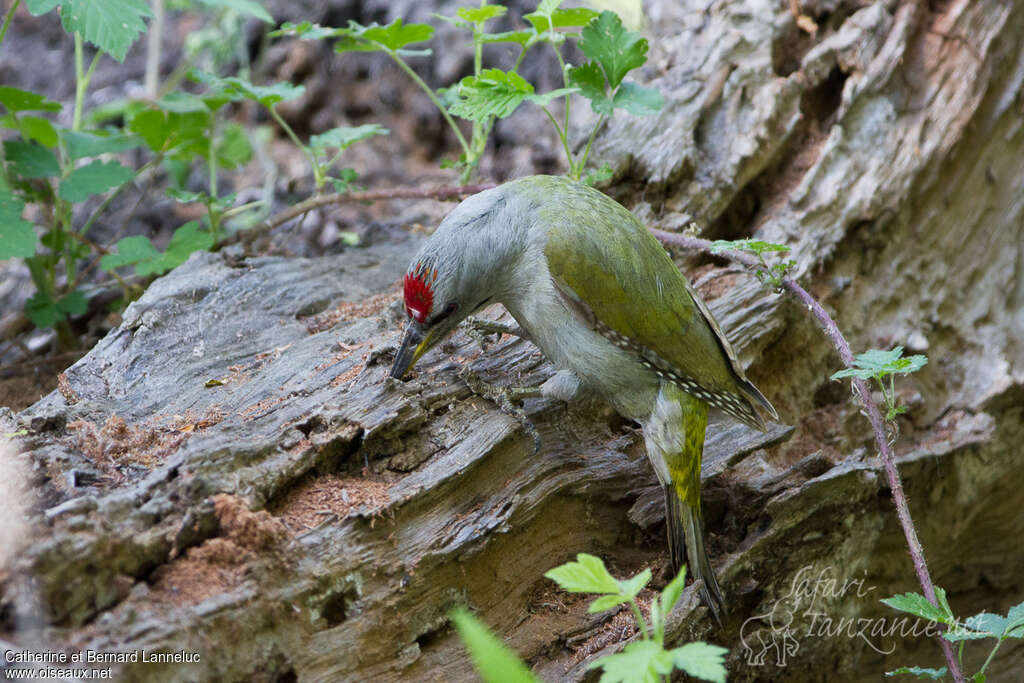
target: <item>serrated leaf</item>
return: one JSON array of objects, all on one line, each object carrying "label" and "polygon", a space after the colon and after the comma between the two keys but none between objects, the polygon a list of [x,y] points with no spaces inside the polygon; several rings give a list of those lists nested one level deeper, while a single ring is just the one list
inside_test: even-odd
[{"label": "serrated leaf", "polygon": [[586,57],[600,64],[612,89],[617,89],[628,71],[643,65],[647,59],[648,41],[637,33],[625,29],[616,14],[606,10],[583,28],[579,47]]},{"label": "serrated leaf", "polygon": [[153,245],[148,237],[140,235],[123,237],[116,244],[116,251],[103,255],[100,260],[101,269],[108,272],[124,266],[156,261],[161,258],[161,254]]},{"label": "serrated leaf", "polygon": [[742,240],[717,240],[711,243],[710,248],[712,253],[718,253],[731,250],[744,251],[756,254],[762,254],[772,252],[789,252],[791,248],[785,245],[758,240],[748,239]]},{"label": "serrated leaf", "polygon": [[123,61],[128,49],[141,33],[146,30],[144,19],[153,16],[145,0],[61,0],[61,17],[64,28],[70,33],[80,32],[83,38],[121,62]]},{"label": "serrated leaf", "polygon": [[74,203],[83,201],[94,194],[100,194],[125,183],[134,178],[135,172],[115,161],[104,162],[97,160],[85,166],[75,169],[61,182],[58,188],[58,194],[61,198]]},{"label": "serrated leaf", "polygon": [[525,95],[524,99],[540,106],[546,106],[551,100],[555,99],[579,92],[579,88],[572,87],[568,88],[561,88],[544,93],[533,93]]},{"label": "serrated leaf", "polygon": [[901,667],[895,670],[885,672],[887,677],[892,677],[898,675],[912,675],[918,678],[936,680],[942,680],[947,674],[947,668],[943,667],[938,669],[918,667]]},{"label": "serrated leaf", "polygon": [[488,683],[539,683],[539,681],[517,655],[506,646],[480,622],[467,611],[461,608],[453,611],[451,618],[482,679]]},{"label": "serrated leaf", "polygon": [[1007,617],[1007,623],[1005,629],[1005,637],[1024,638],[1024,601],[1010,608]]},{"label": "serrated leaf", "polygon": [[64,315],[57,309],[56,302],[48,295],[41,291],[36,291],[25,303],[23,310],[25,314],[32,322],[36,327],[41,328],[51,327],[59,321],[64,319]]},{"label": "serrated leaf", "polygon": [[639,593],[647,584],[650,580],[652,575],[651,570],[648,568],[630,579],[618,581],[620,593],[629,598],[635,598]]},{"label": "serrated leaf", "polygon": [[660,600],[661,607],[663,614],[668,615],[677,603],[682,594],[685,587],[686,577],[686,566],[682,565],[679,574],[665,587],[661,593]]},{"label": "serrated leaf", "polygon": [[622,595],[604,595],[592,601],[588,608],[588,613],[593,614],[611,609],[628,601],[629,597]]},{"label": "serrated leaf", "polygon": [[726,648],[702,642],[692,642],[670,651],[675,667],[684,671],[692,676],[717,683],[724,683],[726,679],[725,656],[728,652]]},{"label": "serrated leaf", "polygon": [[139,147],[145,141],[137,135],[114,134],[114,135],[62,130],[61,135],[65,143],[68,155],[72,160],[109,153],[116,153]]},{"label": "serrated leaf", "polygon": [[671,672],[673,665],[673,656],[659,644],[651,640],[642,640],[629,643],[622,652],[602,657],[589,664],[588,669],[602,668],[603,672],[600,683],[657,683],[661,677]]},{"label": "serrated leaf", "polygon": [[614,170],[606,161],[600,168],[591,170],[583,176],[580,182],[586,185],[592,186],[596,184],[610,180],[614,175]]},{"label": "serrated leaf", "polygon": [[353,21],[336,47],[336,51],[359,50],[376,50],[382,47],[388,50],[395,51],[408,45],[429,40],[433,35],[434,31],[433,27],[427,24],[404,24],[400,17],[387,26],[382,26],[376,23],[365,27]]},{"label": "serrated leaf", "polygon": [[596,11],[586,8],[576,8],[556,9],[550,12],[545,11],[539,6],[536,11],[525,15],[523,18],[530,22],[537,32],[542,32],[561,28],[584,27],[598,15]]},{"label": "serrated leaf", "polygon": [[0,260],[12,258],[30,258],[36,253],[37,236],[33,224],[21,218],[25,205],[21,199],[6,190],[0,190]]},{"label": "serrated leaf", "polygon": [[984,612],[968,618],[962,623],[958,623],[942,634],[942,637],[951,642],[958,642],[966,640],[975,640],[987,638],[1001,639],[1008,622],[1006,618],[999,615]]},{"label": "serrated leaf", "polygon": [[[281,82],[269,85],[256,85],[239,77],[233,77],[221,78],[211,74],[196,70],[191,73],[190,77],[209,86],[212,91],[208,97],[212,96],[216,100],[220,96],[232,100],[244,99],[255,101],[268,108],[282,101],[287,101],[295,99],[301,96],[305,90],[303,85],[297,86],[287,82]],[[209,107],[211,103],[208,99],[204,99]]]},{"label": "serrated leaf", "polygon": [[46,147],[56,147],[58,140],[57,131],[49,120],[41,117],[29,115],[20,117],[21,128],[27,138],[34,140]]},{"label": "serrated leaf", "polygon": [[590,100],[592,109],[597,115],[609,115],[613,113],[614,105],[612,100],[606,93],[606,77],[597,62],[589,61],[578,67],[569,68],[569,83],[579,88],[581,95]]},{"label": "serrated leaf", "polygon": [[29,10],[34,16],[38,16],[52,10],[61,4],[61,0],[25,0],[25,4]]},{"label": "serrated leaf", "polygon": [[357,142],[376,136],[390,134],[388,129],[376,123],[372,124],[366,124],[354,127],[338,127],[310,137],[310,145],[312,149],[319,151],[330,149],[344,150]]},{"label": "serrated leaf", "polygon": [[543,575],[556,582],[566,591],[573,592],[619,594],[619,584],[607,570],[602,560],[595,556],[584,553],[579,553],[575,562],[570,562],[550,570]]},{"label": "serrated leaf", "polygon": [[33,179],[50,177],[58,175],[60,171],[57,159],[51,151],[34,142],[17,140],[3,142],[4,156],[10,164],[11,169],[18,175],[26,179]]},{"label": "serrated leaf", "polygon": [[[903,593],[881,600],[882,603],[894,609],[912,614],[928,620],[950,625],[954,619],[953,615],[946,609],[931,604],[923,595],[912,592]],[[936,595],[941,589],[936,587]]]},{"label": "serrated leaf", "polygon": [[461,18],[471,23],[482,23],[494,18],[502,16],[507,13],[507,7],[500,5],[486,5],[479,7],[463,7],[456,10],[456,15]]},{"label": "serrated leaf", "polygon": [[915,371],[927,364],[927,357],[918,355],[902,358],[903,347],[898,346],[890,351],[872,349],[855,356],[852,367],[833,374],[832,379],[854,376],[862,379],[879,378],[892,374],[907,374]]},{"label": "serrated leaf", "polygon": [[0,86],[0,102],[9,112],[34,111],[58,112],[62,107],[60,103],[50,100],[41,94],[8,86]]},{"label": "serrated leaf", "polygon": [[632,82],[622,82],[613,98],[614,107],[626,109],[629,113],[639,116],[653,115],[663,107],[663,99],[661,93],[657,89],[644,87]]},{"label": "serrated leaf", "polygon": [[207,250],[214,245],[213,237],[209,232],[202,230],[198,221],[191,221],[179,227],[174,233],[164,253],[162,261],[167,270],[172,269],[183,263],[193,252]]},{"label": "serrated leaf", "polygon": [[506,72],[495,68],[483,70],[479,76],[469,76],[460,81],[457,92],[459,98],[448,108],[452,114],[474,121],[485,121],[491,117],[504,118],[510,115],[522,102],[526,96],[533,93],[533,86],[515,72]]},{"label": "serrated leaf", "polygon": [[200,0],[202,4],[208,7],[232,9],[244,15],[253,17],[267,23],[274,23],[273,17],[269,13],[261,4],[252,0]]}]

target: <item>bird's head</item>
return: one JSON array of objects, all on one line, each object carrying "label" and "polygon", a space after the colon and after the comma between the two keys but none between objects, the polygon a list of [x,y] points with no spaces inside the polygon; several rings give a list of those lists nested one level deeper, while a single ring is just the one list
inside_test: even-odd
[{"label": "bird's head", "polygon": [[504,203],[494,189],[471,197],[460,204],[441,224],[411,264],[404,277],[404,307],[408,320],[403,339],[390,373],[393,378],[400,378],[429,350],[448,336],[462,320],[495,298],[509,265],[508,255],[514,247],[514,230],[509,230],[509,221],[503,214]]}]

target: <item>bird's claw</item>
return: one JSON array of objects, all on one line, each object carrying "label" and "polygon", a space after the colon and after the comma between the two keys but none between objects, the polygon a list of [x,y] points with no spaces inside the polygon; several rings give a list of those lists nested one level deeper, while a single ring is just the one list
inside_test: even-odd
[{"label": "bird's claw", "polygon": [[529,340],[529,335],[519,325],[471,316],[464,319],[466,333],[479,343],[482,347],[486,348],[489,336],[507,334]]},{"label": "bird's claw", "polygon": [[541,445],[540,434],[521,406],[516,404],[527,398],[541,397],[540,389],[533,387],[498,387],[487,383],[474,371],[468,367],[464,367],[459,371],[459,376],[474,394],[495,403],[502,412],[516,419],[528,435],[532,437],[533,443],[533,456],[539,452]]}]

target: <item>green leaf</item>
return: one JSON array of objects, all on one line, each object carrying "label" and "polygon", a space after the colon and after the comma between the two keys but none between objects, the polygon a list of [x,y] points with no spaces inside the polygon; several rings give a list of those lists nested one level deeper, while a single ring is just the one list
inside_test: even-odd
[{"label": "green leaf", "polygon": [[0,102],[9,112],[34,111],[58,112],[62,108],[60,104],[47,98],[41,94],[8,86],[0,86]]},{"label": "green leaf", "polygon": [[252,0],[200,0],[202,4],[208,7],[219,8],[232,9],[244,15],[253,17],[267,23],[274,23],[273,17],[269,13],[261,4]]},{"label": "green leaf", "polygon": [[606,93],[606,78],[599,65],[593,61],[589,61],[578,67],[569,68],[569,83],[580,89],[580,94],[590,100],[593,112],[600,115],[609,115],[613,114],[614,104],[612,100]]},{"label": "green leaf", "polygon": [[362,125],[355,127],[337,127],[320,134],[311,136],[309,144],[312,149],[321,152],[330,149],[344,150],[357,142],[376,136],[390,134],[388,129],[375,123]]},{"label": "green leaf", "polygon": [[989,638],[1001,639],[1005,631],[1008,622],[1007,618],[994,614],[984,612],[968,618],[962,623],[957,623],[941,635],[946,639],[951,642]]},{"label": "green leaf", "polygon": [[145,0],[61,0],[61,17],[65,30],[71,33],[81,33],[82,37],[113,57],[122,63],[128,49],[141,33],[146,30],[144,19],[153,16]]},{"label": "green leaf", "polygon": [[100,260],[100,268],[108,272],[124,266],[157,261],[161,258],[161,253],[155,249],[148,237],[139,235],[121,238],[116,245],[116,251],[103,255]]},{"label": "green leaf", "polygon": [[[190,113],[208,113],[212,110],[201,97],[190,93],[180,92],[173,92],[167,94],[157,102],[157,106],[164,111],[171,113],[185,114]],[[198,72],[192,72],[194,76]]]},{"label": "green leaf", "polygon": [[614,107],[626,109],[630,113],[637,116],[644,116],[654,114],[663,107],[663,99],[661,93],[657,89],[644,87],[632,82],[623,82],[615,94],[613,100]]},{"label": "green leaf", "polygon": [[35,17],[52,10],[56,7],[61,4],[61,0],[25,0],[25,3],[29,10]]},{"label": "green leaf", "polygon": [[1010,608],[1007,617],[1007,623],[1005,629],[1005,637],[1024,638],[1024,601]]},{"label": "green leaf", "polygon": [[587,172],[581,180],[581,183],[591,186],[603,182],[610,180],[614,175],[614,171],[609,163],[605,162],[600,168]]},{"label": "green leaf", "polygon": [[726,671],[724,658],[728,651],[726,648],[702,642],[692,642],[670,651],[675,667],[684,671],[692,676],[717,683],[724,683],[726,679]]},{"label": "green leaf", "polygon": [[346,33],[348,29],[343,29],[331,27],[325,27],[307,21],[297,24],[290,22],[286,22],[277,30],[273,31],[268,34],[271,37],[297,37],[303,40],[321,40],[327,38],[337,37]]},{"label": "green leaf", "polygon": [[57,310],[64,314],[73,315],[80,315],[86,313],[88,306],[88,300],[84,294],[79,290],[73,290],[62,297],[56,303]]},{"label": "green leaf", "polygon": [[545,12],[540,5],[535,12],[527,14],[522,17],[530,22],[537,32],[542,32],[555,29],[585,26],[598,15],[594,10],[583,8],[554,9],[550,12]]},{"label": "green leaf", "polygon": [[750,239],[734,240],[717,240],[711,243],[710,248],[712,253],[719,253],[732,250],[749,252],[759,255],[770,252],[789,252],[791,248],[785,245]]},{"label": "green leaf", "polygon": [[18,140],[3,142],[4,155],[14,172],[23,178],[28,179],[44,178],[58,175],[60,171],[57,160],[52,152],[36,143]]},{"label": "green leaf", "polygon": [[108,153],[117,153],[138,147],[145,141],[138,136],[122,134],[110,134],[61,130],[61,136],[65,142],[68,155],[72,159],[77,159],[96,156]]},{"label": "green leaf", "polygon": [[886,672],[886,677],[892,677],[898,675],[912,675],[918,678],[937,680],[942,680],[947,674],[947,668],[943,667],[938,669],[917,667],[901,667],[895,670]]},{"label": "green leaf", "polygon": [[507,7],[500,5],[485,5],[480,7],[465,7],[457,9],[456,14],[459,17],[471,23],[478,24],[482,24],[491,19],[502,16],[507,13]]},{"label": "green leaf", "polygon": [[282,101],[288,101],[300,97],[306,89],[301,85],[297,86],[287,82],[282,82],[269,85],[259,86],[239,77],[221,78],[195,69],[189,76],[195,80],[211,87],[213,97],[221,95],[231,100],[245,99],[255,101],[268,108]]},{"label": "green leaf", "polygon": [[621,652],[599,658],[589,665],[588,669],[602,668],[603,672],[599,683],[657,683],[663,677],[672,671],[674,662],[672,653],[667,651],[657,642],[650,640],[642,640],[629,643]]},{"label": "green leaf", "polygon": [[628,601],[628,597],[624,595],[611,594],[599,597],[592,602],[588,607],[588,613],[593,614],[611,609]]},{"label": "green leaf", "polygon": [[[945,595],[943,589],[936,587],[936,595],[940,606],[932,605],[923,595],[912,592],[897,595],[881,600],[882,603],[894,609],[912,614],[924,619],[950,625],[956,620],[945,602]],[[938,597],[941,591],[942,597]],[[945,603],[945,607],[941,606]]]},{"label": "green leaf", "polygon": [[46,147],[55,147],[58,142],[58,135],[56,130],[50,121],[41,117],[29,115],[20,117],[21,128],[26,137],[30,139],[38,142]]},{"label": "green leaf", "polygon": [[496,68],[483,70],[479,76],[470,76],[463,78],[458,87],[458,99],[448,108],[452,114],[474,121],[485,121],[491,117],[504,118],[510,115],[535,88],[514,71],[506,72]]},{"label": "green leaf", "polygon": [[56,303],[49,295],[42,291],[37,291],[26,301],[23,309],[25,314],[37,328],[44,328],[52,326],[65,317],[58,309]]},{"label": "green leaf", "polygon": [[685,587],[686,577],[686,566],[682,565],[679,573],[665,588],[661,594],[660,601],[663,614],[667,616],[674,607],[680,598]]},{"label": "green leaf", "polygon": [[598,557],[583,553],[579,553],[576,561],[567,563],[546,572],[544,576],[558,583],[560,587],[567,591],[571,592],[619,594],[620,586],[607,570],[602,560]]},{"label": "green leaf", "polygon": [[648,41],[637,33],[625,29],[617,15],[605,9],[598,17],[583,28],[579,47],[586,57],[600,64],[612,89],[617,89],[628,71],[643,65],[646,61]]},{"label": "green leaf", "polygon": [[385,27],[375,23],[365,27],[353,21],[349,21],[349,27],[340,36],[344,39],[336,45],[335,49],[340,52],[354,50],[362,51],[384,49],[388,51],[397,51],[407,45],[428,40],[433,36],[434,31],[433,27],[427,24],[403,24],[402,18],[398,18]]},{"label": "green leaf", "polygon": [[224,126],[217,141],[216,150],[218,165],[228,169],[234,169],[250,161],[252,157],[252,149],[244,127],[236,122],[231,122]]},{"label": "green leaf", "polygon": [[908,357],[902,357],[903,347],[898,346],[890,351],[884,351],[877,349],[872,349],[855,356],[853,363],[853,368],[844,369],[833,374],[830,378],[837,379],[853,376],[863,379],[880,378],[892,374],[906,374],[917,371],[927,363],[927,357],[923,355],[916,355]]},{"label": "green leaf", "polygon": [[75,169],[61,182],[58,188],[58,194],[61,198],[74,203],[83,201],[93,194],[100,194],[125,183],[134,178],[135,172],[115,161],[103,162],[97,160],[85,166]]},{"label": "green leaf", "polygon": [[475,666],[482,679],[488,683],[539,683],[539,680],[516,655],[465,609],[461,608],[453,611],[451,617],[466,648],[469,652]]},{"label": "green leaf", "polygon": [[[152,272],[161,272],[172,269],[183,263],[193,252],[211,249],[214,243],[212,234],[201,229],[198,221],[191,221],[179,227],[174,233],[161,261],[162,270]],[[139,271],[140,276],[149,274]]]},{"label": "green leaf", "polygon": [[536,35],[533,31],[507,31],[509,32],[491,33],[485,33],[480,36],[480,41],[485,44],[508,43],[515,43],[526,47]]},{"label": "green leaf", "polygon": [[21,215],[24,209],[24,202],[19,198],[6,190],[0,190],[0,260],[12,258],[28,258],[34,256],[36,249],[37,237],[33,224],[22,219]]},{"label": "green leaf", "polygon": [[620,593],[630,599],[635,598],[651,579],[651,570],[648,568],[643,571],[632,578],[627,580],[618,581]]}]

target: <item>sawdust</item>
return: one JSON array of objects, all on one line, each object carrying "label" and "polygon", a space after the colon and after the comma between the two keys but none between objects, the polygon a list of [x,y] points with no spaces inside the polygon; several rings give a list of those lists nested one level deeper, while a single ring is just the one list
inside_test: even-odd
[{"label": "sawdust", "polygon": [[339,323],[378,315],[382,312],[394,301],[401,297],[401,281],[398,281],[387,290],[358,302],[341,302],[332,309],[303,319],[307,329],[311,335],[330,329]]},{"label": "sawdust", "polygon": [[161,464],[169,455],[173,453],[196,431],[202,431],[220,422],[224,417],[218,405],[211,405],[201,417],[190,410],[181,415],[155,417],[138,426],[132,426],[123,418],[117,415],[110,415],[102,426],[90,421],[76,420],[67,425],[73,445],[99,468],[111,474],[115,474],[118,466],[128,464],[139,464],[151,469]]},{"label": "sawdust", "polygon": [[185,555],[158,569],[153,576],[152,598],[154,602],[175,604],[179,606],[192,605],[239,586],[256,557],[255,553],[275,553],[285,542],[288,533],[282,523],[264,510],[254,512],[249,510],[245,500],[237,496],[226,494],[218,494],[212,497],[216,517],[220,525],[222,536],[209,539],[199,546],[188,549]]},{"label": "sawdust", "polygon": [[309,479],[288,493],[277,508],[276,513],[293,536],[316,527],[333,516],[343,519],[356,512],[374,513],[384,508],[389,501],[390,484],[349,477],[329,475]]}]

